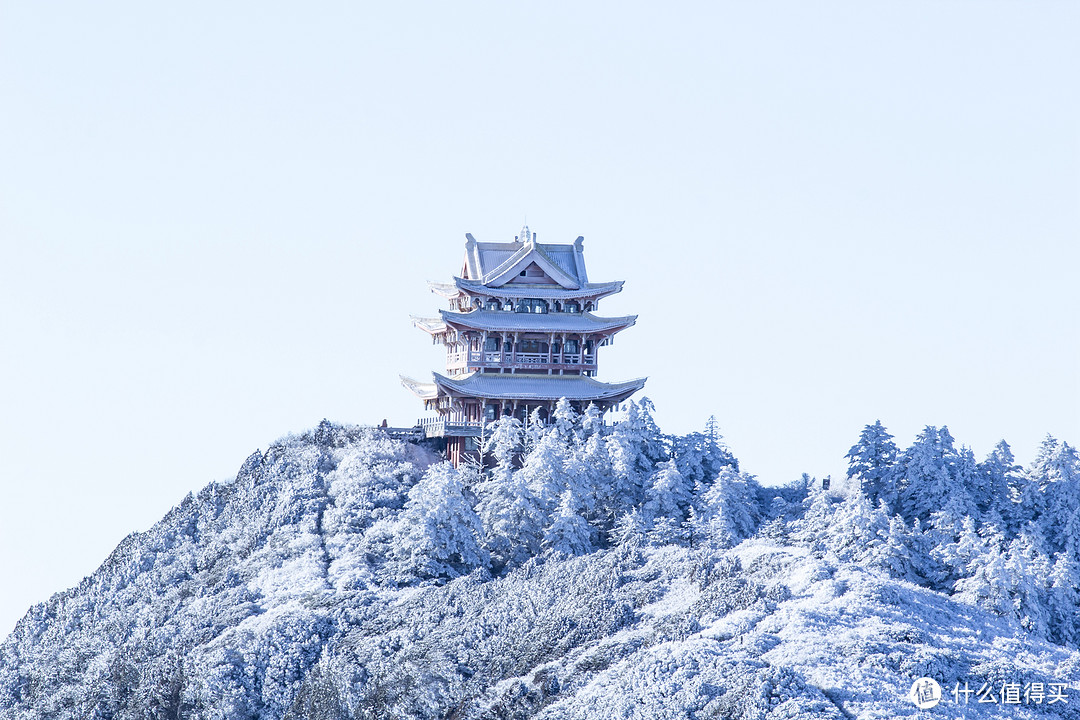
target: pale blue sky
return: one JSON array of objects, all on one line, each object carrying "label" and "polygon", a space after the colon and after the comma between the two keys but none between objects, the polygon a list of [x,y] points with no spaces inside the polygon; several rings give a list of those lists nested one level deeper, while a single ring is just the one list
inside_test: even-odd
[{"label": "pale blue sky", "polygon": [[864,425],[878,418],[906,445],[924,424],[945,424],[981,457],[1002,437],[1027,461],[1045,432],[1080,444],[1076,276],[1080,259],[1080,7],[1068,2],[446,3],[19,3],[2,0],[0,21],[0,634],[32,604],[80,581],[131,531],[146,529],[189,491],[232,476],[249,452],[320,421],[411,424],[421,407],[396,379],[440,368],[441,352],[407,318],[440,307],[424,283],[459,271],[465,231],[482,240],[512,239],[526,215],[543,242],[568,242],[583,234],[592,280],[626,279],[625,292],[605,302],[605,314],[640,313],[639,322],[602,355],[601,380],[650,375],[647,390],[667,431],[698,430],[712,413],[744,467],[767,483],[844,472],[843,456]]}]

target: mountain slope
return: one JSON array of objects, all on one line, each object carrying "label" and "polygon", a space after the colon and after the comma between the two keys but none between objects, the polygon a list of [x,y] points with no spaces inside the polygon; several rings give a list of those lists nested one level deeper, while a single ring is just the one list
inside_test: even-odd
[{"label": "mountain slope", "polygon": [[391,584],[380,573],[395,518],[400,518],[425,469],[438,458],[417,447],[391,441],[376,431],[324,426],[309,434],[287,439],[246,460],[235,481],[190,496],[149,531],[131,536],[82,584],[33,608],[0,647],[0,717],[19,718],[450,718],[895,718],[921,714],[905,696],[913,680],[926,674],[942,682],[948,697],[934,712],[943,717],[1079,717],[1075,693],[1066,704],[957,704],[948,694],[956,683],[1061,683],[1080,688],[1080,654],[1033,638],[1016,624],[921,587],[776,540],[755,537],[729,550],[627,542],[578,557],[546,552],[493,578],[484,567],[449,582]]}]

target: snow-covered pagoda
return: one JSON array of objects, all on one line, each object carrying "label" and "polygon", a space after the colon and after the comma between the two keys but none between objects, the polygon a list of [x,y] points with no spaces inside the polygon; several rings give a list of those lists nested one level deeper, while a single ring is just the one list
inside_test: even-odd
[{"label": "snow-covered pagoda", "polygon": [[593,379],[598,369],[598,348],[611,344],[615,334],[635,324],[637,316],[603,317],[595,314],[601,299],[621,291],[624,282],[591,283],[586,273],[581,236],[571,244],[540,244],[526,226],[513,242],[480,242],[467,233],[462,273],[450,283],[430,283],[433,292],[447,299],[450,307],[434,318],[413,318],[413,323],[447,348],[446,374],[432,373],[433,382],[420,382],[403,377],[401,382],[423,400],[426,408],[438,414],[421,422],[426,437],[446,437],[447,457],[457,465],[465,452],[475,451],[484,425],[502,415],[512,415],[524,421],[535,411],[545,421],[560,398],[566,398],[579,412],[592,403],[604,412],[643,387],[645,378],[610,384]]}]

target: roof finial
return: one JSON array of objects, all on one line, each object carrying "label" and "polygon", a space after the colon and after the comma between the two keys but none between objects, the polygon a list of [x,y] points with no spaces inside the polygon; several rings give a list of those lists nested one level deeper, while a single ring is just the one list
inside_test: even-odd
[{"label": "roof finial", "polygon": [[533,241],[533,237],[531,233],[527,224],[527,215],[525,219],[525,224],[521,231],[520,238],[522,243],[527,244],[531,243]]}]

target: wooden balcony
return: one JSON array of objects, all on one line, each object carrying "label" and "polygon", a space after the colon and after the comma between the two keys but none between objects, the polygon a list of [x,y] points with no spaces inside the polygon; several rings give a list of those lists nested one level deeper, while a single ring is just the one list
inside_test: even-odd
[{"label": "wooden balcony", "polygon": [[483,424],[479,422],[449,419],[438,417],[420,418],[417,424],[423,431],[424,437],[430,438],[437,437],[480,437],[482,430]]}]

